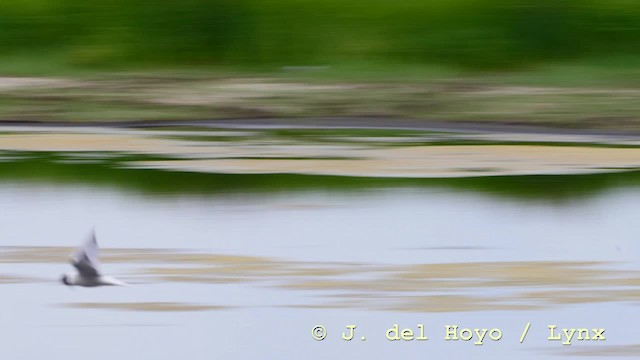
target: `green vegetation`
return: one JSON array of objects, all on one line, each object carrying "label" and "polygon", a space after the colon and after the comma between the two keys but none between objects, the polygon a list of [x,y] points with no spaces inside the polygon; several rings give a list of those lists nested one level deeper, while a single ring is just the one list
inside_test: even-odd
[{"label": "green vegetation", "polygon": [[473,69],[491,68],[506,69],[540,62],[616,55],[636,57],[640,55],[640,2],[627,0],[441,0],[437,1],[407,0],[396,2],[385,0],[269,0],[98,0],[87,2],[68,0],[8,0],[0,3],[0,52],[3,57],[24,57],[71,66],[107,67],[112,68],[136,66],[216,65],[262,67],[293,65],[328,65],[346,63],[362,63],[451,64]]},{"label": "green vegetation", "polygon": [[[90,122],[144,120],[178,120],[243,118],[362,117],[407,118],[446,121],[513,123],[559,127],[640,130],[638,92],[640,73],[640,2],[627,0],[405,0],[398,2],[383,0],[324,1],[298,0],[100,0],[85,2],[66,0],[7,0],[0,3],[0,120]],[[15,80],[4,76],[58,77],[41,83]]]},{"label": "green vegetation", "polygon": [[630,171],[583,175],[488,176],[463,178],[417,179],[303,175],[285,174],[254,174],[250,175],[220,174],[123,168],[128,162],[163,158],[146,156],[105,153],[102,159],[96,158],[94,163],[67,163],[68,155],[63,153],[32,153],[13,152],[5,154],[16,158],[12,160],[0,162],[0,182],[41,183],[49,185],[90,185],[98,187],[112,187],[143,195],[158,196],[254,194],[267,193],[311,191],[332,191],[353,194],[395,188],[411,188],[429,191],[435,189],[476,192],[486,195],[530,201],[556,202],[571,201],[586,198],[615,188],[640,186],[640,171]]}]

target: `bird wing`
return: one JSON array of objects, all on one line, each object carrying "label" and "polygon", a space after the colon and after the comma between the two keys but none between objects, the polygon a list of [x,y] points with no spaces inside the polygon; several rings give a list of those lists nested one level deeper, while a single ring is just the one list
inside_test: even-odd
[{"label": "bird wing", "polygon": [[78,249],[74,255],[72,256],[71,263],[78,271],[81,276],[86,277],[100,277],[98,257],[99,250],[95,234],[93,231],[91,235],[87,240],[82,247]]}]

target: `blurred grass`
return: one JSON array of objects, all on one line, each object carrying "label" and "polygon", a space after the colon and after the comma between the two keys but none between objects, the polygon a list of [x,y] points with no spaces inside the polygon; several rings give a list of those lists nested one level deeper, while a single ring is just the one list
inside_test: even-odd
[{"label": "blurred grass", "polygon": [[[0,120],[75,121],[181,120],[231,118],[289,117],[365,117],[408,118],[453,121],[513,123],[580,128],[640,130],[638,94],[634,92],[640,85],[640,3],[629,0],[455,0],[390,2],[385,0],[321,1],[299,0],[98,0],[84,4],[68,0],[8,0],[0,3],[0,72],[1,76],[56,77],[74,81],[67,85],[11,86],[0,76]],[[313,88],[327,83],[332,88]]]},{"label": "blurred grass", "polygon": [[343,76],[333,69],[296,74],[288,72],[272,73],[252,73],[233,70],[206,71],[193,69],[183,72],[173,70],[86,73],[61,77],[0,77],[0,120],[37,121],[104,122],[142,120],[203,120],[220,119],[350,117],[374,117],[388,120],[388,126],[397,118],[422,119],[441,121],[532,125],[583,129],[640,131],[640,104],[637,100],[640,95],[638,71],[625,73],[598,68],[580,73],[563,73],[561,68],[550,68],[544,70],[475,74],[448,72],[414,72],[412,78],[408,72],[405,77],[399,72],[367,76],[365,72]]},{"label": "blurred grass", "polygon": [[508,69],[539,62],[617,55],[640,57],[640,2],[627,0],[464,0],[432,1],[408,0],[393,2],[382,0],[322,1],[300,0],[137,0],[99,0],[88,2],[65,0],[10,0],[0,3],[0,54],[32,56],[36,51],[61,64],[77,67],[101,67],[113,69],[124,66],[173,65],[226,65],[230,66],[303,65],[379,62],[456,65],[473,69]]}]

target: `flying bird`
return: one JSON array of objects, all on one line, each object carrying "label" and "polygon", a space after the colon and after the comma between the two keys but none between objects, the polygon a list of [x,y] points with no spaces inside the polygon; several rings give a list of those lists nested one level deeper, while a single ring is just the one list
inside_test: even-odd
[{"label": "flying bird", "polygon": [[87,240],[72,256],[71,263],[77,271],[64,274],[61,279],[62,283],[68,286],[96,287],[99,286],[127,286],[128,284],[109,276],[102,275],[99,269],[99,250],[98,245],[94,231]]}]

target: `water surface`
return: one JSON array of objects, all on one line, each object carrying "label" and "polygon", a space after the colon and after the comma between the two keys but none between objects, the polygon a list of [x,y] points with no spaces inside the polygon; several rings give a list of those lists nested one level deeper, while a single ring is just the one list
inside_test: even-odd
[{"label": "water surface", "polygon": [[[629,315],[637,312],[640,296],[640,248],[636,227],[640,190],[637,173],[589,175],[417,180],[280,175],[220,175],[121,168],[112,158],[96,156],[99,161],[67,162],[64,154],[16,153],[0,166],[0,275],[3,354],[12,359],[88,357],[98,359],[135,356],[145,359],[206,358],[313,358],[407,356],[495,358],[504,354],[526,359],[553,358],[587,354],[602,358],[638,355],[638,331]],[[69,270],[68,255],[95,226],[102,248],[103,270],[136,285],[130,288],[68,289],[59,282],[60,274]],[[500,328],[505,336],[499,341],[477,346],[470,342],[444,341],[444,326],[452,323],[463,327]],[[549,323],[564,327],[606,328],[606,342],[575,342],[570,346],[547,340]],[[385,331],[396,323],[402,328],[425,324],[429,342],[389,342]],[[350,323],[366,340],[342,341],[340,335]],[[311,328],[319,323],[327,327],[330,335],[322,342],[312,339]],[[518,341],[527,321],[533,324],[524,344]]]}]

